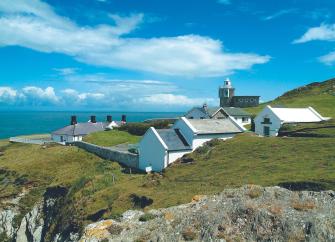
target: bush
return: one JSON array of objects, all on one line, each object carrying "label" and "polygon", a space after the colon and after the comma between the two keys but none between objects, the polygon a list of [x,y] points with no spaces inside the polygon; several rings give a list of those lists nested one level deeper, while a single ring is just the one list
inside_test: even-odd
[{"label": "bush", "polygon": [[142,214],[144,215],[140,216],[139,221],[144,222],[157,218],[155,217],[157,216],[149,213],[145,213],[147,214]]},{"label": "bush", "polygon": [[197,235],[191,228],[189,228],[185,229],[182,233],[182,235],[185,241],[189,241],[194,240],[196,239]]},{"label": "bush", "polygon": [[119,225],[117,224],[113,224],[109,227],[107,228],[109,229],[107,229],[111,235],[118,235],[122,232],[123,228]]},{"label": "bush", "polygon": [[133,135],[142,136],[144,135],[147,130],[151,127],[153,127],[157,129],[161,129],[168,128],[169,126],[169,122],[167,121],[156,121],[152,122],[144,123],[137,122],[139,123],[128,123],[118,128],[118,130],[125,131]]}]

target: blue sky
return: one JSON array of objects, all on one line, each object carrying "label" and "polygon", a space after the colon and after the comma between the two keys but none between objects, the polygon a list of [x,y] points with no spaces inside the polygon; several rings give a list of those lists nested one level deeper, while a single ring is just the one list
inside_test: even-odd
[{"label": "blue sky", "polygon": [[310,0],[285,0],[279,1],[247,0],[172,0],[168,1],[148,0],[90,0],[74,1],[52,0],[0,0],[0,109],[64,110],[95,109],[137,111],[182,111],[192,106],[207,102],[210,106],[218,105],[217,88],[227,76],[231,79],[238,95],[260,95],[263,101],[270,100],[295,87],[318,81],[322,81],[334,77],[335,51],[335,2],[331,0],[314,1]]}]

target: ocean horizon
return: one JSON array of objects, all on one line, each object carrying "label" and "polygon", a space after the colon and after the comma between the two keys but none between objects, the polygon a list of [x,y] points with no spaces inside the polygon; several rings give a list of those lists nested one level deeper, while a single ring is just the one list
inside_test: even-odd
[{"label": "ocean horizon", "polygon": [[148,119],[159,118],[174,118],[182,115],[182,112],[121,112],[113,111],[109,112],[105,111],[0,111],[0,139],[5,139],[10,137],[22,135],[41,134],[49,133],[70,124],[70,119],[72,115],[76,115],[78,122],[85,122],[89,121],[91,115],[95,115],[98,122],[102,121],[106,121],[106,116],[111,114],[114,120],[121,120],[121,115],[124,114],[127,116],[127,122],[140,122]]}]

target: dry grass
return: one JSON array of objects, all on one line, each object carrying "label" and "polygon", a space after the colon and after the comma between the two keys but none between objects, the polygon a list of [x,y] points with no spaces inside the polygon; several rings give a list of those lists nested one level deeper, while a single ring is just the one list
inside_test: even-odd
[{"label": "dry grass", "polygon": [[293,200],[291,203],[291,207],[298,211],[306,211],[311,210],[317,207],[316,206],[316,205],[314,201],[303,201]]},{"label": "dry grass", "polygon": [[283,210],[282,206],[278,205],[273,205],[269,207],[268,210],[269,212],[273,214],[279,216],[277,215],[281,215]]},{"label": "dry grass", "polygon": [[260,197],[261,196],[263,192],[261,187],[255,186],[253,185],[249,185],[248,187],[249,189],[247,193],[248,196],[253,199],[256,198]]},{"label": "dry grass", "polygon": [[188,227],[190,228],[186,228],[182,231],[182,235],[185,241],[191,241],[196,239],[197,237],[197,233],[192,229],[194,228],[192,228]]}]

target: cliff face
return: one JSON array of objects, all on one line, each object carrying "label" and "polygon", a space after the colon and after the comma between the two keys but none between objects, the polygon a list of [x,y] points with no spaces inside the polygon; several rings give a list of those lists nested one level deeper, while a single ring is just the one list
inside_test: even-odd
[{"label": "cliff face", "polygon": [[56,242],[61,241],[78,241],[79,238],[78,231],[60,231],[58,234],[55,229],[57,226],[57,219],[62,206],[63,199],[67,192],[66,188],[58,187],[54,187],[52,188],[48,188],[45,193],[42,200],[36,204],[31,210],[31,211],[23,216],[22,220],[18,221],[16,219],[20,217],[19,204],[21,198],[26,194],[23,192],[17,197],[7,201],[6,203],[6,207],[0,211],[0,227],[1,241],[33,242],[39,242],[52,241]]},{"label": "cliff face", "polygon": [[57,230],[57,221],[64,195],[67,191],[62,188],[56,188],[48,189],[44,196],[44,200],[35,205],[33,209],[22,218],[17,229],[14,222],[17,211],[14,205],[9,209],[0,211],[0,232],[8,235],[9,241],[28,242],[42,242],[46,241],[55,242],[69,242],[144,241],[253,241],[335,241],[335,192],[331,191],[317,192],[294,192],[278,187],[263,187],[248,185],[238,189],[228,189],[219,194],[211,196],[195,195],[191,203],[165,209],[151,210],[146,212],[130,210],[126,212],[117,220],[104,220],[88,225],[80,236],[78,230]]},{"label": "cliff face", "polygon": [[278,187],[270,187],[264,188],[256,186],[246,186],[239,189],[229,189],[216,196],[195,196],[192,203],[165,209],[152,210],[145,213],[138,211],[127,211],[120,220],[106,220],[87,226],[80,241],[190,241],[299,241],[335,241],[335,193],[331,191],[321,192],[294,192]]}]

